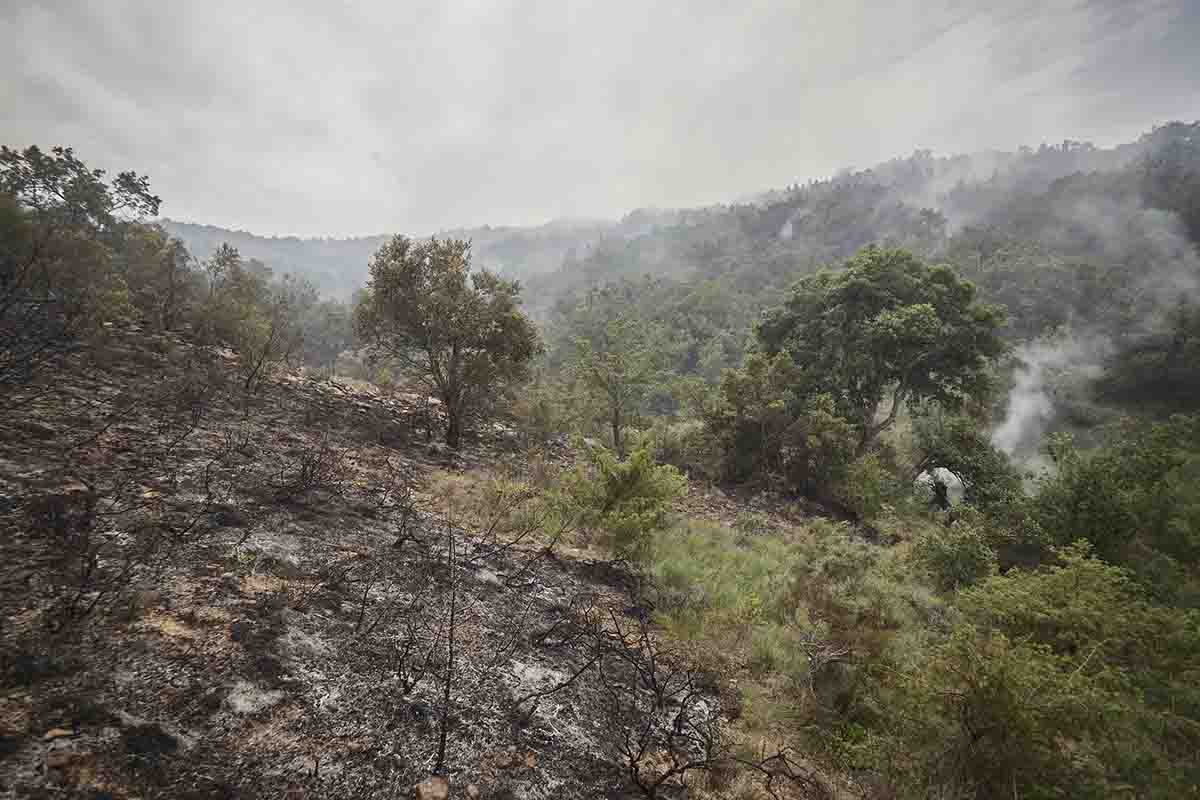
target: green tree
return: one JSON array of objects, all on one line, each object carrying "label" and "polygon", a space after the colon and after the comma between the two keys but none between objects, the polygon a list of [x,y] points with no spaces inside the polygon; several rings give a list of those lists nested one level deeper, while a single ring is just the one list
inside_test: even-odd
[{"label": "green tree", "polygon": [[196,307],[195,327],[202,340],[224,343],[237,352],[243,389],[248,395],[280,365],[287,364],[300,355],[307,331],[305,322],[318,302],[316,290],[309,282],[286,274],[276,279],[271,269],[255,259],[244,260],[237,249],[223,243],[203,265],[206,297]]},{"label": "green tree", "polygon": [[1049,449],[1058,470],[1043,480],[1032,503],[1036,520],[1051,542],[1062,545],[1076,538],[1086,538],[1102,558],[1132,568],[1160,597],[1177,602],[1200,603],[1200,582],[1195,573],[1200,561],[1200,487],[1192,479],[1200,468],[1200,418],[1178,415],[1162,422],[1121,421],[1108,430],[1103,445],[1085,453],[1064,436],[1053,439]]},{"label": "green tree", "polygon": [[1142,410],[1150,409],[1181,410],[1194,409],[1200,393],[1200,305],[1181,295],[1176,304],[1157,323],[1158,330],[1148,335],[1138,337],[1112,358],[1098,388],[1102,397],[1131,409]]},{"label": "green tree", "polygon": [[302,323],[304,331],[303,354],[306,364],[334,372],[339,355],[352,346],[354,338],[352,307],[340,301],[327,299],[312,305],[304,316]]},{"label": "green tree", "polygon": [[242,260],[239,250],[227,243],[221,243],[205,263],[203,268],[207,281],[208,295],[211,299],[224,287],[227,281],[237,277],[237,273],[242,267]]},{"label": "green tree", "polygon": [[244,391],[251,392],[279,366],[289,363],[299,352],[304,341],[303,319],[317,300],[316,289],[306,282],[285,274],[284,278],[270,286],[261,301],[251,306],[237,328],[234,345],[239,354]]},{"label": "green tree", "polygon": [[0,392],[6,393],[29,382],[104,321],[122,312],[127,306],[126,286],[114,263],[114,238],[124,220],[157,214],[160,200],[150,192],[147,178],[126,171],[107,181],[103,170],[90,169],[68,148],[54,148],[49,154],[34,146],[21,151],[0,147]]},{"label": "green tree", "polygon": [[855,432],[849,422],[839,416],[833,398],[825,393],[807,397],[797,396],[799,370],[786,354],[778,353],[773,356],[757,353],[747,357],[744,367],[724,372],[716,400],[705,409],[705,424],[723,452],[726,477],[738,480],[779,476],[785,478],[792,487],[813,498],[841,504],[845,500],[844,483],[855,456]]},{"label": "green tree", "polygon": [[978,302],[974,285],[959,278],[949,267],[927,265],[906,251],[868,246],[848,261],[840,272],[822,271],[797,283],[784,306],[770,313],[757,328],[758,339],[768,353],[787,353],[799,369],[797,395],[806,396],[824,393],[833,397],[838,414],[856,426],[859,454],[869,449],[879,433],[891,425],[905,402],[935,401],[947,408],[957,408],[966,398],[980,394],[988,387],[988,362],[1005,351],[997,332],[1003,318],[1001,309]]},{"label": "green tree", "polygon": [[356,310],[356,331],[373,349],[389,358],[441,400],[446,417],[446,443],[457,449],[466,422],[493,400],[498,392],[526,379],[530,362],[541,348],[537,330],[519,308],[520,285],[483,270],[471,272],[470,244],[456,239],[417,241],[398,235],[381,247],[371,261],[369,286]]},{"label": "green tree", "polygon": [[611,432],[613,446],[619,457],[625,456],[623,429],[631,423],[643,409],[648,395],[659,380],[662,361],[650,327],[626,316],[602,323],[591,336],[581,336],[576,339],[576,354],[570,369],[603,408],[606,422]]},{"label": "green tree", "polygon": [[745,480],[751,476],[785,472],[784,451],[786,438],[793,419],[790,407],[795,401],[793,390],[796,379],[796,368],[786,356],[780,355],[769,358],[759,352],[748,357],[742,368],[726,371],[722,377],[716,401],[705,408],[706,425],[717,439],[725,456],[726,476],[738,480]]},{"label": "green tree", "polygon": [[169,236],[158,226],[133,223],[123,227],[120,238],[120,253],[124,277],[130,292],[130,300],[146,320],[161,330],[172,330],[178,325],[196,293],[198,275],[193,271],[191,256],[182,242]]},{"label": "green tree", "polygon": [[972,513],[969,509],[960,509],[956,518],[949,524],[935,526],[923,531],[913,540],[911,552],[915,562],[930,574],[940,590],[949,592],[972,585],[996,572],[998,565],[997,553],[992,544],[994,537],[987,520],[977,512]]}]

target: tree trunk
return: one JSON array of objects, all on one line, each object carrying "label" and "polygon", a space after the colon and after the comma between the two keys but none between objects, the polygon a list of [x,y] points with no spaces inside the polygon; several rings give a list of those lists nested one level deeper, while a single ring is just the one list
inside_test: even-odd
[{"label": "tree trunk", "polygon": [[611,423],[612,433],[614,448],[619,458],[624,458],[624,454],[623,443],[621,437],[621,423],[620,410],[614,407]]},{"label": "tree trunk", "polygon": [[461,436],[461,416],[457,408],[452,405],[447,405],[447,415],[446,444],[453,449],[458,450],[460,446]]},{"label": "tree trunk", "polygon": [[894,391],[888,415],[882,422],[876,423],[875,419],[878,413],[878,407],[873,408],[864,418],[862,434],[856,452],[856,458],[864,456],[870,449],[878,435],[889,428],[896,420],[899,410],[906,398],[907,392],[902,383]]}]

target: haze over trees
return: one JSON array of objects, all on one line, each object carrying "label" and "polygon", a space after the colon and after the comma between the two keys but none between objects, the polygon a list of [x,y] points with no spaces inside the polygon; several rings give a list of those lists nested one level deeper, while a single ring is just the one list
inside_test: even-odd
[{"label": "haze over trees", "polygon": [[[381,238],[361,254],[362,281],[317,276],[300,240],[275,240],[270,264],[231,241],[193,247],[150,221],[161,204],[142,175],[93,171],[67,149],[0,150],[0,432],[16,455],[0,459],[8,495],[0,506],[22,574],[10,582],[3,673],[29,699],[26,729],[2,741],[11,758],[86,780],[56,741],[84,737],[91,757],[153,796],[240,761],[182,747],[167,727],[256,724],[246,688],[189,685],[158,708],[160,729],[115,706],[140,683],[95,679],[83,700],[69,682],[102,666],[91,649],[151,631],[172,669],[213,669],[206,647],[277,648],[238,661],[272,702],[291,703],[299,742],[308,714],[321,719],[322,757],[345,759],[323,771],[289,750],[314,792],[349,797],[429,780],[516,785],[515,770],[536,770],[568,716],[583,713],[593,790],[731,797],[1188,797],[1200,783],[1200,259],[1200,123],[1171,123],[1112,150],[1080,143],[940,159],[925,151],[869,169],[767,192],[752,202],[497,234],[507,277],[475,266],[468,238]],[[404,761],[361,748],[335,757],[324,722],[370,714],[372,739],[422,756]],[[485,717],[532,755],[471,751],[470,719]],[[371,682],[359,693],[295,687],[362,674]],[[418,416],[443,432],[447,449],[417,438]],[[184,563],[200,577],[188,597],[173,593]],[[293,548],[279,521],[320,531]],[[307,546],[333,553],[319,566],[295,554]],[[239,733],[221,746],[250,747]]]}]

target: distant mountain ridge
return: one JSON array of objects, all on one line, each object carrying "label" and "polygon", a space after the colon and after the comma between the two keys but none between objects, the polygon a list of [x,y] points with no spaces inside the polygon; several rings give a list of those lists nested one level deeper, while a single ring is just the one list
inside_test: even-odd
[{"label": "distant mountain ridge", "polygon": [[[1071,176],[1114,174],[1149,154],[1194,148],[1200,123],[1172,123],[1155,128],[1135,141],[1105,149],[1080,141],[962,155],[936,156],[926,149],[859,171],[845,170],[828,179],[767,189],[740,202],[687,209],[636,209],[619,220],[555,219],[538,226],[485,226],[448,229],[434,235],[472,240],[475,264],[527,283],[526,304],[546,309],[559,297],[587,285],[636,276],[680,277],[736,271],[760,275],[751,282],[769,283],[823,263],[836,263],[867,243],[880,241],[904,245],[924,255],[941,255],[948,235],[966,226],[992,226]],[[210,225],[164,219],[160,223],[198,258],[207,258],[220,243],[228,243],[277,271],[308,277],[325,295],[347,298],[365,284],[370,257],[392,234],[341,238],[266,237]]]},{"label": "distant mountain ridge", "polygon": [[[182,240],[196,258],[205,259],[223,242],[236,247],[244,257],[258,259],[278,272],[289,272],[309,278],[324,294],[346,298],[366,282],[369,259],[392,234],[341,238],[271,237],[204,224],[165,219],[159,222],[168,233]],[[646,219],[630,214],[631,223],[603,220],[556,219],[536,227],[488,226],[449,229],[434,235],[472,240],[474,263],[510,277],[522,278],[556,270],[569,255],[580,256],[604,236],[635,232],[645,227]]]}]

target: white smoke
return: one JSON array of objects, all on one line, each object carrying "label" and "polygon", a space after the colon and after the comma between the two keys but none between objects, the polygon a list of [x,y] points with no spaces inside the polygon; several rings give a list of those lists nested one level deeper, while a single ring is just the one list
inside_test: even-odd
[{"label": "white smoke", "polygon": [[1056,414],[1056,407],[1052,388],[1054,375],[1065,371],[1077,376],[1095,377],[1100,373],[1102,360],[1111,350],[1110,340],[1101,336],[1086,337],[1070,333],[1064,333],[1052,339],[1036,341],[1019,346],[1015,353],[1019,365],[1015,372],[1015,383],[1010,394],[1005,418],[992,434],[992,442],[995,447],[1010,456],[1024,458],[1035,453]]},{"label": "white smoke", "polygon": [[1195,298],[1200,282],[1200,258],[1175,214],[1145,207],[1134,198],[1092,193],[1060,202],[1054,215],[1058,221],[1041,234],[1052,251],[1074,252],[1082,239],[1100,260],[1122,265],[1132,274],[1128,291],[1131,300],[1121,323],[1108,322],[1104,335],[1068,330],[1050,338],[1021,345],[1015,350],[1018,366],[1004,421],[991,435],[994,446],[1027,466],[1041,462],[1037,455],[1040,443],[1059,411],[1053,387],[1074,384],[1076,390],[1102,376],[1104,359],[1127,345],[1132,337],[1165,332],[1166,312],[1183,298]]},{"label": "white smoke", "polygon": [[794,225],[806,218],[812,212],[804,207],[800,207],[793,211],[783,225],[778,234],[778,238],[785,241],[790,241],[794,235]]}]

